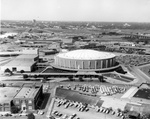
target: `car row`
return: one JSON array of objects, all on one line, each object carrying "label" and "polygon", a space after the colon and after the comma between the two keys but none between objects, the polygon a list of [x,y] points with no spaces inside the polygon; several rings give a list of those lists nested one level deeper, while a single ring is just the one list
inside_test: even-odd
[{"label": "car row", "polygon": [[85,85],[79,85],[77,86],[75,85],[76,88],[75,89],[77,88],[77,90],[84,93],[88,93],[89,95],[89,93],[93,95],[97,95],[99,93],[109,96],[107,95],[113,95],[119,93],[123,93],[127,90],[126,89],[125,87],[120,87],[115,85],[113,86],[98,85],[93,86],[84,84]]},{"label": "car row", "polygon": [[[66,99],[61,99],[57,98],[56,101],[57,99],[57,104],[58,108],[60,106],[64,106],[64,108],[72,107],[77,109],[78,111],[83,112],[87,112],[92,109],[95,109],[96,112],[100,112],[101,113],[114,115],[121,118],[121,119],[125,119],[126,115],[125,117],[125,113],[118,109],[119,110],[114,111],[111,107],[109,108],[104,107],[100,106],[102,107],[94,106],[95,105],[88,107],[88,104],[84,103],[86,104],[84,104],[80,102],[71,101]],[[55,115],[60,117],[61,116],[63,115],[57,111],[53,112],[54,115],[55,113]],[[67,118],[68,119],[72,119],[71,117],[69,118]],[[66,118],[61,118],[64,119],[67,119]]]},{"label": "car row", "polygon": [[120,111],[116,111],[112,110],[112,108],[99,107],[95,107],[96,112],[104,113],[107,114],[116,115],[117,117],[121,117],[121,119],[125,119],[125,117],[126,117],[124,113]]},{"label": "car row", "polygon": [[12,116],[13,114],[8,113],[2,114],[1,112],[0,116],[7,117],[8,116]]},{"label": "car row", "polygon": [[101,86],[99,91],[101,94],[108,95],[113,95],[118,93],[122,93],[126,91],[126,88],[125,87],[111,86],[112,87]]},{"label": "car row", "polygon": [[52,116],[56,119],[76,119],[74,118],[79,119],[80,119],[79,116],[78,118],[76,113],[74,113],[71,115],[63,114],[60,112],[56,110],[55,109],[52,113]]},{"label": "car row", "polygon": [[[111,108],[99,107],[101,108],[97,107],[95,108],[96,112],[102,112],[108,114],[113,110]],[[113,113],[112,112],[112,114],[113,114]]]},{"label": "car row", "polygon": [[6,113],[4,114],[0,114],[0,116],[6,117],[10,116],[14,117],[27,116],[29,114],[25,113],[18,113],[16,114]]},{"label": "car row", "polygon": [[57,107],[63,106],[63,104],[65,108],[71,107],[78,108],[78,111],[82,111],[80,112],[87,111],[85,112],[89,111],[88,104],[82,104],[81,102],[77,102],[64,99],[60,99],[58,100],[57,101]]}]

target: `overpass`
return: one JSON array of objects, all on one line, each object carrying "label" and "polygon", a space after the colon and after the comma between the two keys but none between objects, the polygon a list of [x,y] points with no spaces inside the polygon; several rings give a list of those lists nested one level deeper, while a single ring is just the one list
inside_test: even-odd
[{"label": "overpass", "polygon": [[79,72],[75,73],[25,73],[22,75],[28,75],[28,77],[37,77],[41,78],[46,76],[49,77],[70,77],[68,76],[77,77],[90,77],[99,78],[97,77],[102,76],[102,74],[98,74],[94,72],[89,72],[91,73],[87,72]]},{"label": "overpass", "polygon": [[33,80],[32,79],[36,80],[40,79],[43,80],[47,80],[49,78],[69,78],[71,80],[74,78],[79,78],[80,81],[84,80],[81,78],[97,78],[101,81],[103,81],[104,76],[103,78],[102,74],[98,74],[94,72],[84,72],[70,73],[66,73],[62,72],[64,73],[23,73],[23,78],[25,79],[29,79]]}]

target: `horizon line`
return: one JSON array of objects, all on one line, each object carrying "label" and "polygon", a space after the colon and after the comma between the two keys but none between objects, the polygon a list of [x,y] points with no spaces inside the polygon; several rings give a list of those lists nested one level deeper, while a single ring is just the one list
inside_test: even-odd
[{"label": "horizon line", "polygon": [[29,20],[5,20],[7,19],[3,20],[5,19],[1,20],[0,21],[31,21],[36,20],[38,22],[39,21],[52,22],[102,22],[113,23],[111,22],[116,23],[118,22],[123,23],[150,23],[150,22],[138,21],[78,21],[64,20],[39,20],[35,19]]}]

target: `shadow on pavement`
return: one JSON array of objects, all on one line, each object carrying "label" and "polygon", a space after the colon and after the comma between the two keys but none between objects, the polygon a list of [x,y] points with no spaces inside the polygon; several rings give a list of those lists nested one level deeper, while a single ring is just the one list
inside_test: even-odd
[{"label": "shadow on pavement", "polygon": [[48,101],[51,94],[49,93],[44,93],[46,94],[42,94],[44,95],[44,99],[41,104],[40,109],[45,109]]}]

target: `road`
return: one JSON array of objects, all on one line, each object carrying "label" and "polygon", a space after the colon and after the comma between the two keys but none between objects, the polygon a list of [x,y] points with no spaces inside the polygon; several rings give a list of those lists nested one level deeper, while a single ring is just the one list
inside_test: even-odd
[{"label": "road", "polygon": [[149,77],[137,67],[132,67],[128,66],[129,71],[135,75],[135,76],[138,80],[139,81],[135,84],[147,83],[150,83],[150,77]]}]

